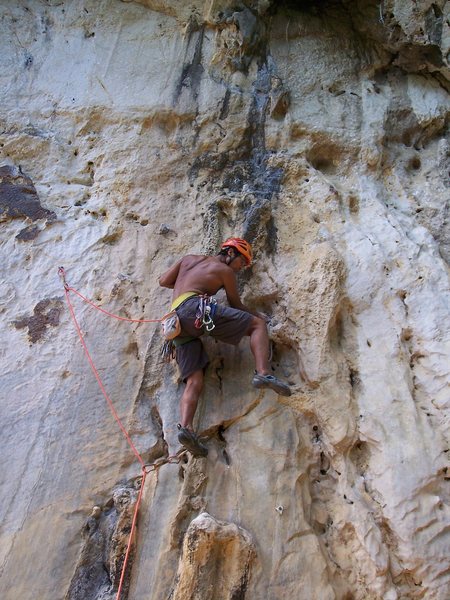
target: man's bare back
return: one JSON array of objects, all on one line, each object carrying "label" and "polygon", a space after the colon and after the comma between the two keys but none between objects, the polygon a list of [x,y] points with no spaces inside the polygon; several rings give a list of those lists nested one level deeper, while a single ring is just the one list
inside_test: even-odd
[{"label": "man's bare back", "polygon": [[214,295],[224,284],[223,275],[225,270],[229,270],[227,266],[222,264],[218,258],[195,255],[187,255],[181,261],[174,289],[174,299],[184,293],[191,291],[210,295]]},{"label": "man's bare back", "polygon": [[186,255],[158,279],[161,286],[173,289],[173,300],[177,298],[184,293],[189,292],[212,295],[216,294],[219,289],[224,288],[231,307],[257,314],[241,303],[237,286],[236,273],[239,269],[239,262],[235,262],[232,267],[224,263],[220,256]]}]

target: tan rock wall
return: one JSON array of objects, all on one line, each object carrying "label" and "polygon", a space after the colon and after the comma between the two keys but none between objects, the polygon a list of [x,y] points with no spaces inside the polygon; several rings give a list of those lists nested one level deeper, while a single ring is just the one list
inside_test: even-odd
[{"label": "tan rock wall", "polygon": [[[64,264],[69,283],[107,310],[129,317],[152,318],[165,314],[171,295],[157,287],[157,276],[184,252],[215,252],[221,239],[235,232],[255,244],[256,262],[240,283],[244,301],[270,315],[274,370],[293,385],[291,398],[256,392],[250,385],[253,363],[247,342],[233,348],[205,340],[211,360],[198,413],[198,427],[208,439],[209,458],[167,465],[147,477],[129,583],[129,599],[197,598],[444,599],[449,597],[448,415],[450,395],[448,169],[448,2],[406,2],[204,2],[34,1],[0,4],[1,26],[0,240],[2,257],[1,326],[3,453],[0,554],[2,598],[11,599],[113,599],[140,468],[111,416],[83,354],[67,310],[57,268]],[[144,460],[151,462],[177,451],[177,404],[182,389],[174,367],[161,364],[157,326],[110,321],[73,298],[86,341],[117,410]],[[16,211],[17,198],[31,203],[33,212]]]}]

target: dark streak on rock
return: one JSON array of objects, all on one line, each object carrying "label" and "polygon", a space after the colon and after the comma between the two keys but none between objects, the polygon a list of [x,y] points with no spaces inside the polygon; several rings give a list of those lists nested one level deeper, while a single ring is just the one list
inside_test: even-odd
[{"label": "dark streak on rock", "polygon": [[245,600],[245,596],[247,591],[250,572],[250,559],[249,562],[244,566],[244,570],[238,587],[232,590],[230,600]]},{"label": "dark streak on rock", "polygon": [[174,98],[174,103],[176,103],[180,97],[184,87],[191,89],[193,98],[197,100],[199,92],[199,86],[204,69],[201,63],[202,55],[202,49],[204,37],[204,25],[199,31],[196,43],[193,57],[191,62],[183,65],[182,72],[178,83],[176,87]]},{"label": "dark streak on rock", "polygon": [[17,240],[22,241],[30,241],[36,238],[39,234],[41,230],[40,229],[37,225],[31,225],[23,229],[15,236]]},{"label": "dark streak on rock", "polygon": [[220,173],[229,163],[229,158],[228,153],[216,154],[207,152],[195,158],[189,172],[189,178],[191,182],[198,176],[200,169],[208,169],[214,172]]},{"label": "dark streak on rock", "polygon": [[[282,86],[281,79],[276,75],[274,65],[267,47],[267,41],[265,37],[251,47],[256,48],[259,54],[250,56],[258,62],[257,77],[253,85],[251,105],[247,117],[247,124],[242,138],[233,151],[222,153],[207,152],[195,158],[189,173],[189,178],[191,182],[198,177],[201,170],[209,171],[211,178],[222,179],[222,184],[225,189],[237,193],[245,193],[245,198],[241,205],[244,225],[240,235],[256,246],[255,251],[262,250],[272,254],[276,251],[277,234],[272,212],[272,206],[279,192],[283,173],[283,169],[269,165],[270,152],[266,149],[265,132],[266,118],[273,108],[272,100],[282,93],[283,97],[288,93]],[[228,112],[231,91],[226,90],[219,117],[224,120]]]},{"label": "dark streak on rock", "polygon": [[23,173],[19,167],[5,165],[0,167],[0,220],[4,220],[19,218],[28,218],[34,221],[42,219],[48,219],[53,220],[57,217],[55,213],[42,207],[36,190],[31,179]]},{"label": "dark streak on rock", "polygon": [[[65,600],[106,599],[115,597],[118,588],[123,565],[137,497],[137,488],[141,482],[139,478],[116,488],[111,498],[103,504],[103,509],[97,517],[89,517],[83,531],[84,542]],[[133,543],[124,580],[121,597],[126,600],[129,588],[131,566],[135,552],[135,544]]]},{"label": "dark streak on rock", "polygon": [[427,36],[430,42],[431,43],[439,46],[442,40],[443,24],[444,20],[442,11],[437,4],[432,4],[428,10],[425,15],[425,24],[427,32]]},{"label": "dark streak on rock", "polygon": [[229,104],[231,93],[229,89],[226,90],[226,91],[223,99],[220,113],[219,118],[221,120],[225,119],[228,115],[229,111]]},{"label": "dark streak on rock", "polygon": [[43,339],[49,326],[55,327],[59,325],[60,315],[63,309],[63,302],[57,298],[48,298],[40,301],[35,307],[32,315],[19,318],[12,323],[17,329],[28,328],[28,337],[30,342],[34,343]]}]

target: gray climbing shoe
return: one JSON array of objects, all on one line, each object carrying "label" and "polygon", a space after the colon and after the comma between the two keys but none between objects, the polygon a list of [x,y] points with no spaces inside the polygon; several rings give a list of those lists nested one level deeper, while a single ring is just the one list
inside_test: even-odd
[{"label": "gray climbing shoe", "polygon": [[183,427],[178,423],[179,434],[178,432],[178,441],[195,457],[206,457],[208,453],[208,449],[200,442],[197,435],[193,432],[188,429]]},{"label": "gray climbing shoe", "polygon": [[256,373],[255,374],[252,381],[252,385],[257,388],[270,388],[278,394],[284,396],[291,396],[291,391],[288,385],[280,380],[276,377],[272,375],[263,375]]}]

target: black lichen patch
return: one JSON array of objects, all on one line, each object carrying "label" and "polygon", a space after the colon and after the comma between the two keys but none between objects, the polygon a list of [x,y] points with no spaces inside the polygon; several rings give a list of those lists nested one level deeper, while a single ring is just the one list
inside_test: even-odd
[{"label": "black lichen patch", "polygon": [[42,219],[54,220],[57,217],[55,213],[42,207],[36,190],[31,179],[23,173],[19,167],[5,165],[0,167],[0,221],[4,221],[19,218],[28,218],[34,221]]},{"label": "black lichen patch", "polygon": [[13,325],[18,329],[28,328],[28,337],[30,342],[34,343],[43,339],[48,328],[59,326],[60,315],[63,308],[63,303],[57,298],[48,298],[40,301],[34,308],[33,315],[29,316],[25,316],[13,321]]}]

